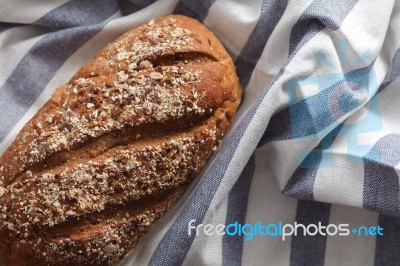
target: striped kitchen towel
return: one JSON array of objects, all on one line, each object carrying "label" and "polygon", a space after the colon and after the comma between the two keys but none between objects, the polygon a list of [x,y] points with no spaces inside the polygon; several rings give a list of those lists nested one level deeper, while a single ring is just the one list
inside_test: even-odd
[{"label": "striped kitchen towel", "polygon": [[[400,265],[400,202],[399,188],[400,154],[400,94],[395,92],[400,85],[400,10],[400,1],[340,0],[335,1],[323,0],[130,0],[60,0],[56,1],[32,0],[0,1],[0,152],[4,151],[22,127],[50,97],[56,87],[65,82],[102,47],[129,29],[153,18],[173,13],[187,15],[202,22],[218,36],[234,59],[244,91],[244,97],[234,123],[215,155],[185,195],[126,259],[120,265]],[[336,234],[290,235],[284,239],[271,235],[250,235],[251,226],[241,234],[208,234],[203,230],[190,230],[201,225],[253,225],[259,223],[268,224],[336,225],[348,224],[350,231],[348,237]],[[372,228],[383,227],[383,234],[358,232],[361,227]]]}]

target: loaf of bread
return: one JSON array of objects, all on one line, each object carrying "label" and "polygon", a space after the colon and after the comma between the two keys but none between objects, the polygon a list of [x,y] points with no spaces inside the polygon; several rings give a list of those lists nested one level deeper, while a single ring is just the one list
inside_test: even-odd
[{"label": "loaf of bread", "polygon": [[153,20],[124,34],[106,47],[76,73],[68,83],[59,87],[49,100],[23,128],[0,159],[0,255],[7,265],[114,265],[136,246],[141,238],[159,218],[163,216],[184,191],[190,181],[205,165],[229,126],[241,99],[241,90],[232,60],[218,39],[204,26],[195,20],[182,16],[172,15]]}]

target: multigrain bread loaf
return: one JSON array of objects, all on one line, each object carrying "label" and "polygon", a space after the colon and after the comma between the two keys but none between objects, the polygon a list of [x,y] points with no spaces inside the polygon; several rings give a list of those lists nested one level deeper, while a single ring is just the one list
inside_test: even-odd
[{"label": "multigrain bread loaf", "polygon": [[50,99],[24,127],[0,160],[0,226],[1,256],[7,265],[106,265],[115,264],[123,258],[158,219],[163,216],[185,189],[188,183],[205,165],[229,126],[241,99],[241,90],[232,60],[216,37],[197,21],[183,16],[174,15],[157,19],[131,30],[111,43],[78,71],[68,83],[58,88]]}]

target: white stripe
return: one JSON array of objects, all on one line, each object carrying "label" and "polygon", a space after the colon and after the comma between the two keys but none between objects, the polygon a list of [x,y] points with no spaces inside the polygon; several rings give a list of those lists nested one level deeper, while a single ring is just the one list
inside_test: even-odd
[{"label": "white stripe", "polygon": [[271,176],[277,179],[278,186],[282,191],[291,177],[306,154],[306,152],[310,150],[310,147],[314,147],[318,144],[319,140],[314,138],[314,139],[309,138],[301,141],[297,139],[291,139],[280,141],[271,142],[264,145],[267,154],[266,158],[265,163],[270,166]]},{"label": "white stripe", "polygon": [[[234,61],[240,53],[248,38],[255,26],[260,15],[262,1],[256,0],[252,0],[244,2],[239,0],[217,0],[210,8],[207,18],[204,20],[204,24],[208,26],[221,41],[230,53]],[[235,29],[233,30],[226,30],[228,29]],[[221,14],[225,14],[222,17]]]},{"label": "white stripe", "polygon": [[[327,241],[325,255],[325,266],[347,265],[358,266],[364,266],[373,265],[375,252],[375,236],[356,236],[352,233],[348,236],[328,236]],[[332,205],[330,215],[330,219],[329,223],[335,224],[337,225],[343,223],[350,225],[350,230],[355,227],[364,226],[376,226],[378,221],[378,214],[357,208],[338,205]]]},{"label": "white stripe", "polygon": [[[256,150],[255,157],[256,167],[251,187],[247,213],[246,218],[246,223],[254,224],[261,220],[262,224],[283,222],[293,224],[295,220],[297,207],[297,200],[282,195],[275,178],[273,177],[270,169],[265,162],[268,158],[268,152],[265,147]],[[269,265],[281,265],[279,266],[289,265],[290,261],[291,236],[284,241],[280,237],[264,236],[258,236],[249,241],[245,241],[243,249],[242,265],[265,265],[267,261]]]},{"label": "white stripe", "polygon": [[393,0],[377,3],[371,9],[371,2],[368,0],[360,0],[354,7],[348,16],[344,20],[340,28],[336,34],[331,37],[344,38],[349,41],[350,45],[348,53],[348,67],[352,63],[356,61],[358,56],[368,49],[372,51],[374,55],[368,60],[363,63],[360,67],[364,67],[368,65],[381,49],[384,41],[387,29],[389,24],[394,2]]},{"label": "white stripe", "polygon": [[[348,156],[345,150],[347,138],[337,138],[337,145],[344,143],[344,151],[338,151],[336,147],[332,152],[332,165],[325,168],[319,168],[315,180],[313,194],[315,200],[333,203],[350,205],[362,208],[363,203],[364,168],[362,163],[354,164],[350,164],[348,161]],[[324,155],[323,160],[328,160]]]},{"label": "white stripe", "polygon": [[289,1],[286,10],[270,37],[253,73],[258,78],[251,78],[255,81],[254,87],[260,87],[261,84],[267,84],[270,80],[263,80],[263,77],[276,75],[280,69],[287,61],[287,55],[289,51],[290,39],[293,27],[307,8],[314,0],[302,0],[300,1]]},{"label": "white stripe", "polygon": [[17,23],[29,24],[35,21],[53,9],[69,1],[69,0],[46,1],[34,0],[15,0],[13,1],[2,1],[0,9],[0,21],[4,22]]}]

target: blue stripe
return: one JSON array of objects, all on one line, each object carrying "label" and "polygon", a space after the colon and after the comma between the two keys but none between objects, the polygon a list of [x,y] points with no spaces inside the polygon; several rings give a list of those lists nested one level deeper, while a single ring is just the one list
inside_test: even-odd
[{"label": "blue stripe", "polygon": [[[61,14],[65,14],[70,10],[75,10],[76,5],[81,6],[84,2],[87,7],[92,7],[86,11],[94,12],[93,7],[100,7],[96,15],[87,15],[85,23],[90,26],[72,28],[49,33],[39,40],[25,55],[5,82],[0,89],[0,122],[2,125],[0,132],[0,141],[2,141],[22,116],[34,102],[46,86],[56,72],[70,55],[101,30],[106,23],[101,23],[115,13],[118,9],[118,5],[115,1],[101,0],[73,0],[60,7]],[[49,15],[49,19],[57,16],[54,9]],[[48,20],[46,18],[42,18],[43,22]]]},{"label": "blue stripe", "polygon": [[369,153],[363,158],[364,164],[364,179],[363,202],[363,207],[366,209],[376,211],[384,214],[400,216],[399,206],[400,202],[399,195],[399,178],[394,167],[395,166],[400,163],[400,135],[392,134],[382,138],[374,145]]},{"label": "blue stripe", "polygon": [[289,49],[289,53],[291,53],[300,45],[307,41],[314,36],[306,34],[310,32],[315,34],[321,30],[326,27],[332,30],[336,30],[339,29],[341,24],[351,10],[358,1],[358,0],[339,1],[323,0],[315,0],[309,5],[302,15],[297,23],[293,27],[291,31],[290,44]]},{"label": "blue stripe", "polygon": [[268,126],[261,139],[258,145],[258,147],[260,147],[271,141],[276,141],[283,140],[292,139],[292,134],[290,120],[290,112],[289,108],[285,108],[280,111],[274,114],[271,118],[268,124]]},{"label": "blue stripe", "polygon": [[[225,223],[226,225],[237,222],[244,225],[246,217],[248,202],[250,188],[254,173],[255,165],[255,158],[254,154],[250,157],[249,161],[243,170],[239,178],[233,187],[229,194],[226,219]],[[230,236],[225,234],[223,237],[222,248],[222,265],[228,265],[230,266],[241,265],[243,249],[243,235]]]},{"label": "blue stripe", "polygon": [[[312,236],[305,236],[300,228],[298,232],[297,236],[292,236],[291,244],[290,263],[291,266],[323,266],[324,264],[327,237],[319,234]],[[330,204],[304,200],[299,200],[297,207],[296,217],[295,221],[300,224],[304,224],[306,226],[310,224],[314,224],[318,225],[319,222],[326,227],[329,223],[330,211],[331,206]]]},{"label": "blue stripe", "polygon": [[174,14],[179,14],[194,18],[200,21],[204,21],[208,14],[209,10],[211,6],[215,1],[216,0],[204,0],[200,1],[188,0],[180,0],[175,7],[173,11]]},{"label": "blue stripe", "polygon": [[13,23],[9,23],[1,22],[0,25],[0,33],[1,33],[9,29],[22,25],[23,24]]},{"label": "blue stripe", "polygon": [[379,92],[383,91],[386,87],[398,77],[400,76],[400,49],[398,49],[392,59],[387,73],[379,89]]},{"label": "blue stripe", "polygon": [[[152,0],[134,1],[129,1],[125,0],[123,1],[119,1],[121,16],[126,16],[134,13],[140,10],[149,5],[150,5],[157,1],[156,0]],[[140,2],[142,3],[137,3]]]},{"label": "blue stripe", "polygon": [[[400,142],[400,135],[391,134],[382,138],[376,143],[368,154],[363,158],[364,164],[364,178],[363,201],[363,208],[386,214],[399,216],[400,214],[399,203],[400,205],[399,192],[400,188],[399,179],[397,172],[394,168],[400,161],[400,156],[398,153]],[[379,94],[397,78],[400,76],[400,49],[398,49],[392,59],[387,73],[379,89]]]},{"label": "blue stripe", "polygon": [[399,218],[383,215],[379,215],[378,223],[383,229],[383,236],[376,236],[375,255],[374,266],[395,266],[399,265],[400,259],[400,220]]},{"label": "blue stripe", "polygon": [[237,67],[237,72],[243,88],[246,88],[251,77],[253,71],[259,59],[268,40],[276,26],[280,20],[287,6],[287,0],[264,0],[262,3],[260,16],[258,21],[237,59],[235,63]]},{"label": "blue stripe", "polygon": [[119,6],[118,1],[114,0],[109,1],[101,0],[72,0],[61,5],[50,11],[33,23],[33,24],[58,29],[94,25],[103,21],[119,10]]},{"label": "blue stripe", "polygon": [[129,0],[129,2],[130,2],[141,8],[146,7],[156,2],[158,0]]},{"label": "blue stripe", "polygon": [[282,193],[285,195],[294,197],[302,199],[314,200],[313,189],[316,175],[321,163],[324,150],[329,149],[342,128],[343,124],[339,124],[336,128],[326,135],[314,149],[308,153],[304,160],[300,162],[298,167],[293,174],[286,185]]}]

